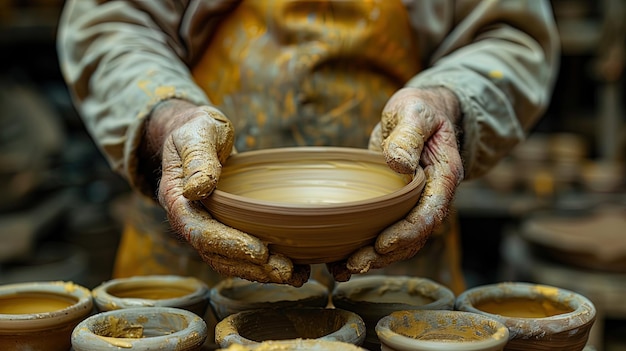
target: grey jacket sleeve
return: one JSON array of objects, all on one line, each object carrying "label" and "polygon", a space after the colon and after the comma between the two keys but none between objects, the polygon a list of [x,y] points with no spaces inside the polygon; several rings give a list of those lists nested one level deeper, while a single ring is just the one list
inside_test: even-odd
[{"label": "grey jacket sleeve", "polygon": [[[213,10],[211,3],[162,0],[156,1],[130,1],[68,0],[59,23],[58,40],[58,49],[62,73],[69,87],[75,104],[89,132],[115,171],[124,176],[133,187],[141,186],[142,180],[137,171],[137,160],[135,156],[143,131],[144,121],[156,104],[165,99],[176,98],[184,99],[199,105],[210,104],[205,94],[193,81],[188,66],[193,59],[196,50],[206,38],[207,29],[201,31],[193,25],[201,22],[211,27],[213,20],[209,14],[219,14],[219,5]],[[193,16],[206,16],[202,19]]]},{"label": "grey jacket sleeve", "polygon": [[524,139],[525,135],[547,109],[558,70],[560,46],[554,18],[548,1],[533,0],[451,1],[445,6],[414,0],[413,19],[425,13],[430,13],[430,21],[416,22],[420,36],[420,44],[436,48],[434,52],[426,58],[429,67],[408,82],[407,86],[418,87],[444,86],[452,90],[460,100],[462,111],[462,143],[461,147],[466,179],[478,177],[486,172],[518,143]]},{"label": "grey jacket sleeve", "polygon": [[[189,71],[222,14],[231,9],[235,1],[166,0],[146,1],[68,0],[59,25],[58,46],[61,68],[86,127],[115,170],[127,178],[132,186],[142,188],[143,180],[137,169],[136,151],[143,132],[144,121],[156,104],[165,99],[180,98],[199,105],[210,104],[205,94],[195,83]],[[479,176],[494,164],[520,140],[546,108],[556,73],[558,58],[558,41],[548,1],[533,0],[445,1],[405,0],[421,49],[421,59],[428,68],[407,83],[415,87],[444,86],[453,90],[460,99],[463,112],[463,139],[462,152],[467,178]]]}]

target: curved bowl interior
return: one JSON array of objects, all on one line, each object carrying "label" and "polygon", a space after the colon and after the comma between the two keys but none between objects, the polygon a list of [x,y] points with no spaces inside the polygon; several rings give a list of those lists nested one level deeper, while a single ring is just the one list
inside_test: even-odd
[{"label": "curved bowl interior", "polygon": [[[520,337],[525,338],[533,337],[550,338],[554,339],[554,335],[572,330],[588,330],[595,320],[596,310],[592,302],[580,294],[564,289],[545,285],[519,282],[508,282],[481,286],[469,289],[459,295],[456,300],[455,307],[458,310],[482,314],[495,317],[502,322],[510,329],[512,337],[516,338]],[[572,334],[569,339],[574,339]]]},{"label": "curved bowl interior", "polygon": [[259,309],[240,312],[231,315],[217,324],[215,339],[220,346],[227,347],[234,343],[241,344],[253,344],[271,340],[282,340],[309,339],[339,341],[357,345],[361,344],[365,336],[365,326],[361,317],[352,312],[339,309],[319,308],[293,308],[291,309]]},{"label": "curved bowl interior", "polygon": [[413,311],[397,311],[380,319],[376,327],[376,331],[382,344],[390,346],[394,350],[420,350],[424,351],[447,350],[479,351],[492,350],[501,350],[507,342],[509,337],[509,331],[503,324],[496,320],[486,316],[473,313],[458,311],[428,310],[417,310]]},{"label": "curved bowl interior", "polygon": [[207,326],[200,316],[187,310],[169,307],[138,307],[102,312],[88,317],[76,326],[72,333],[72,345],[76,351],[115,349],[157,350],[165,348],[185,351],[198,350],[206,338],[207,334]]},{"label": "curved bowl interior", "polygon": [[331,147],[297,147],[259,150],[232,155],[224,166],[217,188],[211,196],[202,202],[210,213],[221,222],[267,241],[272,251],[286,255],[296,263],[321,263],[341,260],[357,249],[371,242],[382,229],[400,219],[417,203],[426,179],[421,168],[416,175],[397,174],[387,166],[381,154],[364,149]]}]

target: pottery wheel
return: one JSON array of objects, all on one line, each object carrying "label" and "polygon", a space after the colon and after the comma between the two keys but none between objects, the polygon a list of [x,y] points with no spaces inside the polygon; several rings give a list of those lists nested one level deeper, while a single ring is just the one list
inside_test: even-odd
[{"label": "pottery wheel", "polygon": [[522,226],[521,234],[541,256],[579,267],[614,272],[626,273],[626,207],[604,207],[580,216],[539,216],[526,220]]}]

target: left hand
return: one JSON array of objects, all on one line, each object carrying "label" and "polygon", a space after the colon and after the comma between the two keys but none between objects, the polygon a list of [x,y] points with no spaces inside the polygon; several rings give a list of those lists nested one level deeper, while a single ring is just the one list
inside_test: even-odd
[{"label": "left hand", "polygon": [[337,281],[346,281],[352,274],[365,273],[371,269],[381,268],[393,263],[411,258],[423,247],[433,230],[445,219],[457,188],[464,176],[464,171],[457,139],[457,129],[460,117],[460,107],[457,97],[447,88],[420,89],[416,88],[403,88],[393,95],[384,108],[381,121],[371,134],[369,149],[382,151],[388,165],[398,173],[413,174],[422,168],[426,176],[426,183],[419,201],[415,207],[401,220],[384,229],[378,236],[374,245],[361,248],[349,257],[346,263],[329,264],[329,269]]}]

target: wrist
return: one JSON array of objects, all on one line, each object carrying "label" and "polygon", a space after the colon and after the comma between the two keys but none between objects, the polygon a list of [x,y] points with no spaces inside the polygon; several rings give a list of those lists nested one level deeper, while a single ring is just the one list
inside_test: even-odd
[{"label": "wrist", "polygon": [[169,99],[163,101],[156,105],[147,119],[145,127],[145,132],[142,139],[141,148],[145,154],[149,155],[153,158],[160,159],[162,154],[162,148],[165,140],[171,132],[188,122],[193,116],[193,114],[185,114],[184,111],[199,107],[187,101],[178,99]]}]

